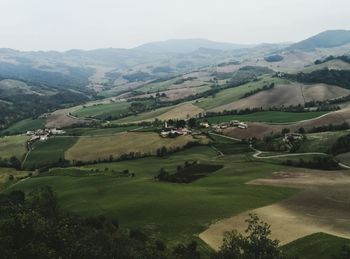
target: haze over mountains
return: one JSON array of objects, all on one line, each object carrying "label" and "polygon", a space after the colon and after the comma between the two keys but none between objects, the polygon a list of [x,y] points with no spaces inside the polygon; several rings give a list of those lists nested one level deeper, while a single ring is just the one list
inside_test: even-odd
[{"label": "haze over mountains", "polygon": [[[0,100],[2,100],[3,111],[15,116],[16,112],[18,100],[24,96],[40,99],[46,104],[31,110],[30,114],[36,116],[55,107],[61,102],[65,105],[70,105],[92,99],[112,96],[118,94],[137,90],[139,86],[153,80],[185,74],[203,68],[208,69],[219,64],[224,64],[222,70],[230,63],[253,66],[267,66],[276,71],[290,72],[312,64],[317,59],[324,58],[330,55],[345,54],[347,49],[342,47],[350,43],[350,31],[344,30],[333,30],[323,32],[297,43],[245,45],[229,43],[216,42],[204,39],[182,39],[147,43],[132,49],[121,49],[113,48],[89,50],[71,50],[63,52],[51,51],[32,51],[26,52],[9,49],[0,49],[0,79],[10,79],[15,81],[6,82],[7,90],[10,83],[18,91],[10,92],[0,89]],[[23,91],[23,84],[28,85],[27,89]],[[4,122],[3,127],[12,120],[11,118],[8,122]],[[46,98],[50,96],[48,104]],[[14,104],[10,107],[8,103]],[[22,113],[28,115],[27,111]]]}]

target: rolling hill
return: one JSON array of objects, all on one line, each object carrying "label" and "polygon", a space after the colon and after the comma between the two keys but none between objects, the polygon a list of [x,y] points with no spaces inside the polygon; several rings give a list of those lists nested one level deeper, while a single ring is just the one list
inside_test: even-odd
[{"label": "rolling hill", "polygon": [[340,46],[345,45],[350,43],[350,31],[348,30],[329,30],[320,33],[316,35],[302,41],[294,44],[289,47],[289,49],[296,50],[304,50],[309,51],[314,50],[318,48],[331,48]]}]

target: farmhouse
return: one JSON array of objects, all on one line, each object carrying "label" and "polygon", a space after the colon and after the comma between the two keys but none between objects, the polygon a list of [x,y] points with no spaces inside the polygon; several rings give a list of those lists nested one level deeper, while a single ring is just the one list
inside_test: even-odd
[{"label": "farmhouse", "polygon": [[27,136],[31,136],[29,142],[33,142],[38,140],[43,141],[49,140],[48,139],[50,135],[60,135],[65,133],[65,131],[54,128],[52,129],[39,129],[35,131],[27,131],[26,134]]},{"label": "farmhouse", "polygon": [[210,126],[208,122],[201,122],[200,125],[200,127],[205,128],[209,128]]},{"label": "farmhouse", "polygon": [[165,130],[161,131],[160,135],[163,137],[170,137],[183,136],[188,135],[192,133],[192,131],[186,128],[179,128],[177,129]]},{"label": "farmhouse", "polygon": [[304,136],[302,134],[298,133],[288,133],[284,135],[283,141],[286,141],[284,142],[291,140],[300,140],[304,139]]}]

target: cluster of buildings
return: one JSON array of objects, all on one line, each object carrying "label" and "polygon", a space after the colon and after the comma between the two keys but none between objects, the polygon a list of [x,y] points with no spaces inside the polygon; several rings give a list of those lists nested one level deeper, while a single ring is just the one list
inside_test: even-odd
[{"label": "cluster of buildings", "polygon": [[160,133],[161,136],[165,138],[166,137],[170,137],[183,136],[187,135],[192,134],[192,131],[185,127],[177,128],[173,126],[167,126],[169,125],[165,122],[163,130]]},{"label": "cluster of buildings", "polygon": [[49,136],[54,135],[60,135],[66,133],[64,132],[66,131],[54,128],[52,129],[39,129],[35,131],[27,131],[26,134],[27,136],[31,136],[30,140],[29,140],[30,142],[37,141],[37,140],[44,141],[48,140]]},{"label": "cluster of buildings", "polygon": [[288,142],[298,140],[302,140],[304,139],[304,135],[299,133],[286,133],[283,138],[284,143],[285,142]]},{"label": "cluster of buildings", "polygon": [[[241,122],[237,120],[232,120],[234,121],[219,123],[220,124],[215,124],[211,125],[211,126],[214,130],[218,130],[225,129],[230,127],[234,127],[242,129],[246,129],[248,128],[248,124]],[[200,126],[205,128],[209,128],[210,126],[208,123],[204,122],[206,123],[201,123]]]}]

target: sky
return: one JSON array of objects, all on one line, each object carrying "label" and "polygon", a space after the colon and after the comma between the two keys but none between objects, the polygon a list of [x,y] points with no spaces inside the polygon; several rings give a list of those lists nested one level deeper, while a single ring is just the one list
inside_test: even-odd
[{"label": "sky", "polygon": [[116,48],[131,48],[147,42],[160,41],[169,39],[202,38],[218,41],[245,44],[284,42],[293,42],[301,40],[325,30],[332,29],[350,29],[350,21],[349,16],[350,0],[0,0],[0,47],[12,48],[22,50],[48,50],[91,49],[111,47]]}]

